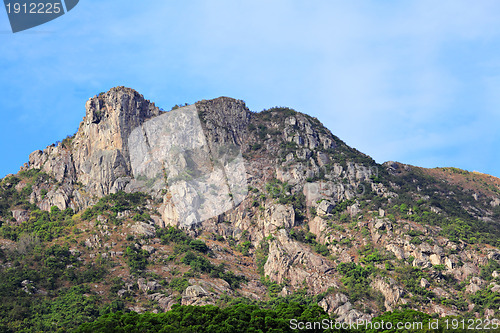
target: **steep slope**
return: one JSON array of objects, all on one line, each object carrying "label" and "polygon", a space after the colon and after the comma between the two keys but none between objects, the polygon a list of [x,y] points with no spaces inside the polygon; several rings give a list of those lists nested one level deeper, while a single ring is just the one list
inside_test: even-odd
[{"label": "steep slope", "polygon": [[[41,293],[49,291],[51,297],[60,293],[61,287],[71,285],[97,285],[90,293],[101,297],[103,304],[118,300],[122,306],[140,311],[169,309],[174,304],[223,304],[242,296],[249,302],[260,302],[280,297],[318,303],[339,321],[370,318],[387,310],[410,308],[439,315],[496,316],[500,289],[499,239],[500,233],[500,180],[490,176],[453,169],[426,169],[389,161],[381,165],[337,138],[316,119],[288,108],[278,107],[256,113],[248,110],[243,101],[223,97],[164,112],[132,89],[118,87],[90,99],[86,105],[86,114],[77,133],[57,144],[31,154],[28,162],[17,175],[9,175],[1,181],[0,203],[3,267],[11,267],[13,262],[24,261],[26,266],[39,271],[52,266],[28,258],[49,256],[61,270],[49,286],[39,277],[17,277],[9,288],[22,287],[23,279]],[[78,280],[63,273],[65,267],[89,278]],[[188,123],[200,127],[198,132],[178,130]],[[57,252],[54,245],[66,249]]]}]

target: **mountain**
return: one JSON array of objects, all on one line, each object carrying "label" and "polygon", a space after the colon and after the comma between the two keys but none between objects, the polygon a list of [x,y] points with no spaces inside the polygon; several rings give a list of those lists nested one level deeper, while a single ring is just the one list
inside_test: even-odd
[{"label": "mountain", "polygon": [[[137,312],[170,310],[174,304],[192,305],[269,304],[294,301],[304,304],[318,304],[339,323],[360,319],[369,320],[387,311],[412,309],[439,317],[457,315],[467,318],[497,317],[500,304],[500,178],[453,168],[426,169],[396,162],[379,163],[336,138],[318,119],[281,106],[255,113],[249,110],[241,100],[221,97],[163,111],[131,88],[118,87],[87,100],[85,115],[76,134],[32,154],[17,175],[7,175],[0,183],[1,249],[1,327],[6,330],[28,329],[41,330],[75,327],[108,312],[129,309]],[[67,314],[67,319],[54,319],[60,311]]]}]

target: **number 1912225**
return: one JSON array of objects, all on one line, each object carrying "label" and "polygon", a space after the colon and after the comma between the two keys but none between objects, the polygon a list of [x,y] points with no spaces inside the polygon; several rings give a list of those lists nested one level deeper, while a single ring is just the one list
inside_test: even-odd
[{"label": "number 1912225", "polygon": [[62,9],[61,7],[61,3],[22,3],[24,4],[18,3],[12,3],[8,2],[10,3],[6,3],[6,6],[8,14],[53,14],[57,14],[61,13]]}]

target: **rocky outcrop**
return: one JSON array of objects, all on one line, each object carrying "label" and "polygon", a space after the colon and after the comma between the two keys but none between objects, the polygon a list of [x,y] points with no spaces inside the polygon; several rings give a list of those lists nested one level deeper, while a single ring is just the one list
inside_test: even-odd
[{"label": "rocky outcrop", "polygon": [[373,315],[362,312],[354,308],[352,304],[346,295],[341,293],[338,293],[334,295],[329,295],[322,299],[318,304],[320,306],[329,314],[333,314],[337,315],[336,321],[342,323],[354,323],[360,321],[370,321],[373,317]]},{"label": "rocky outcrop", "polygon": [[341,293],[338,293],[334,295],[328,295],[321,300],[318,304],[320,306],[329,314],[333,313],[340,306],[348,302],[348,298],[345,294]]},{"label": "rocky outcrop", "polygon": [[19,210],[12,210],[12,214],[14,219],[16,220],[17,224],[20,224],[29,220],[29,211],[21,209],[17,209]]},{"label": "rocky outcrop", "polygon": [[161,289],[161,285],[156,281],[145,281],[147,280],[143,278],[139,278],[137,282],[139,290],[145,293],[149,292],[150,291],[155,291]]},{"label": "rocky outcrop", "polygon": [[[25,169],[39,169],[50,176],[31,184],[30,202],[47,211],[56,205],[61,211],[69,207],[77,211],[96,203],[102,196],[119,191],[149,193],[152,197],[148,204],[151,221],[123,223],[127,232],[138,235],[135,247],[148,252],[152,261],[164,255],[154,227],[181,226],[191,235],[202,235],[216,244],[209,244],[217,263],[233,260],[243,267],[252,266],[249,256],[268,245],[267,260],[263,267],[264,275],[283,286],[278,295],[285,297],[306,286],[311,295],[340,287],[341,274],[335,268],[340,263],[352,263],[384,271],[380,276],[370,275],[368,288],[380,292],[385,298],[384,306],[388,310],[396,310],[412,296],[400,275],[404,264],[427,277],[415,279],[418,286],[435,295],[435,303],[425,304],[426,310],[442,315],[454,313],[455,309],[438,303],[444,299],[454,299],[458,291],[444,286],[446,279],[466,281],[465,294],[472,294],[487,287],[486,282],[476,277],[489,260],[500,260],[500,250],[444,238],[444,229],[421,223],[426,218],[418,215],[424,210],[433,219],[446,215],[445,205],[434,204],[440,198],[456,198],[454,190],[429,189],[430,178],[420,182],[418,168],[394,162],[377,165],[365,155],[349,147],[327,130],[316,119],[289,109],[268,110],[259,114],[250,112],[243,101],[225,97],[204,101],[165,113],[132,89],[118,87],[90,99],[86,104],[86,114],[75,136],[60,143],[32,153]],[[319,304],[340,321],[368,320],[384,307],[371,301],[349,299],[344,290],[330,291]],[[182,305],[215,304],[222,294],[232,295],[233,291],[224,280],[192,280],[182,295]],[[103,213],[96,218],[99,223],[90,222],[86,231],[101,231],[86,235],[83,241],[88,251],[101,252],[102,258],[119,257],[123,252],[107,250],[106,239],[112,229],[107,226],[107,215]],[[464,210],[493,221],[500,199],[475,190],[470,192],[475,202],[461,205]],[[177,298],[166,293],[158,282],[140,279],[137,283],[141,295],[159,304],[162,309],[169,309]],[[266,291],[258,276],[253,276],[239,293],[254,300],[265,299]],[[27,222],[30,212],[20,204],[11,208],[14,225]],[[403,207],[397,198],[403,189],[407,192],[400,198],[416,202]],[[117,214],[118,221],[132,218],[131,210]],[[28,184],[25,178],[16,188],[19,193]],[[279,193],[272,193],[268,185],[281,187]],[[121,289],[119,295],[124,298],[131,290]],[[488,287],[499,292],[500,287],[496,282]],[[247,276],[254,274],[251,269],[242,269]],[[231,249],[220,245],[224,241],[231,243]],[[238,246],[245,242],[245,254]],[[179,119],[178,128],[170,125]],[[170,160],[162,158],[171,153]]]},{"label": "rocky outcrop", "polygon": [[225,97],[220,97],[212,100],[203,100],[196,103],[196,107],[204,128],[208,142],[213,152],[219,145],[224,145],[233,144],[239,146],[246,141],[247,126],[250,120],[251,114],[243,101]]},{"label": "rocky outcrop", "polygon": [[141,236],[148,237],[154,237],[156,233],[155,228],[153,225],[143,222],[137,222],[136,224],[132,225],[131,230],[134,233]]},{"label": "rocky outcrop", "polygon": [[371,284],[372,288],[381,292],[385,299],[384,304],[387,311],[393,311],[399,302],[400,303],[402,300],[402,303],[407,303],[402,298],[405,294],[404,290],[396,284],[395,280],[391,278],[386,279],[380,278],[376,278]]},{"label": "rocky outcrop", "polygon": [[129,156],[128,138],[133,129],[139,126],[146,120],[159,115],[160,111],[154,104],[144,99],[142,95],[131,89],[123,87],[116,87],[103,94],[90,99],[86,104],[86,114],[72,143],[72,151],[77,181],[83,184],[87,191],[98,197],[124,189],[126,179],[131,176],[131,168]]},{"label": "rocky outcrop", "polygon": [[331,263],[320,256],[311,252],[309,248],[301,244],[290,239],[286,229],[279,229],[274,239],[270,241],[269,252],[268,259],[264,266],[264,271],[266,276],[279,283],[289,280],[290,286],[299,287],[305,284],[317,292],[325,291],[329,287],[338,285],[332,274],[334,269]]},{"label": "rocky outcrop", "polygon": [[[132,89],[123,87],[117,87],[90,99],[86,102],[86,115],[81,123],[78,131],[72,139],[57,145],[51,145],[42,151],[38,150],[29,155],[28,169],[40,169],[56,179],[64,187],[54,188],[39,206],[46,210],[55,205],[61,209],[71,207],[77,210],[86,207],[94,202],[93,198],[102,196],[122,190],[131,178],[131,170],[127,142],[128,137],[133,129],[140,125],[146,120],[159,115],[160,111],[154,104],[144,99],[144,97]],[[81,185],[78,189],[74,188],[76,183]]]},{"label": "rocky outcrop", "polygon": [[229,285],[226,281],[218,279],[214,280],[213,282],[209,281],[190,279],[189,282],[191,285],[186,288],[182,295],[182,305],[201,305],[214,304],[221,294],[231,294],[232,291]]}]

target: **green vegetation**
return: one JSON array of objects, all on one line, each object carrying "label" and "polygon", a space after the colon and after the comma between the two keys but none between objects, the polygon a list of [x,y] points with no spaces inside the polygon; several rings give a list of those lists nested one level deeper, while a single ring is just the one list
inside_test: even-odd
[{"label": "green vegetation", "polygon": [[264,266],[267,261],[269,252],[269,244],[268,240],[265,240],[261,241],[255,252],[255,259],[257,266],[257,272],[258,272],[260,276],[264,276]]},{"label": "green vegetation", "polygon": [[[486,222],[472,216],[464,207],[469,206],[491,209],[488,201],[476,200],[470,193],[455,185],[440,181],[433,177],[425,174],[417,168],[412,168],[398,175],[389,175],[385,170],[381,170],[380,178],[384,185],[389,186],[389,181],[398,187],[398,197],[392,200],[391,206],[387,206],[387,202],[380,198],[373,197],[373,193],[369,193],[362,199],[373,199],[371,208],[384,207],[389,215],[411,220],[426,225],[438,226],[442,228],[441,235],[457,242],[462,240],[470,244],[485,243],[500,247],[500,224]],[[418,194],[429,199],[415,202],[414,193]],[[413,239],[414,244],[418,243],[419,239]],[[436,210],[441,211],[436,214]]]},{"label": "green vegetation", "polygon": [[176,277],[170,281],[169,286],[172,289],[177,291],[181,294],[183,293],[186,288],[190,285],[187,279],[186,278],[182,278]]},{"label": "green vegetation", "polygon": [[360,262],[366,265],[383,262],[388,259],[388,258],[381,253],[380,252],[377,248],[374,248],[372,244],[367,244],[369,245],[361,246],[358,252],[360,255]]},{"label": "green vegetation", "polygon": [[330,255],[330,252],[327,245],[319,243],[316,240],[316,235],[310,232],[305,233],[307,232],[305,230],[301,229],[294,229],[290,230],[290,237],[298,241],[306,244],[310,244],[316,252],[324,256],[326,256]]},{"label": "green vegetation", "polygon": [[[271,302],[259,305],[243,303],[237,303],[223,308],[211,305],[203,306],[184,306],[174,305],[171,310],[165,313],[145,313],[141,314],[120,311],[103,315],[93,322],[83,324],[75,331],[80,333],[91,332],[128,332],[154,333],[159,332],[195,332],[200,333],[207,332],[270,332],[274,333],[283,332],[364,332],[372,333],[381,332],[466,332],[462,329],[452,329],[452,320],[460,324],[463,318],[451,317],[436,319],[429,315],[418,311],[407,309],[400,311],[386,312],[379,316],[372,319],[372,326],[352,326],[339,330],[335,329],[334,323],[318,305],[308,305],[293,301],[291,302],[279,303]],[[305,326],[308,321],[311,325],[318,324],[309,327]],[[387,328],[392,326],[392,329],[384,330],[379,327]],[[398,325],[402,325],[402,329],[397,330]],[[320,324],[324,322],[328,324],[324,326]],[[303,326],[297,326],[301,322]],[[469,324],[466,318],[465,323]]]},{"label": "green vegetation", "polygon": [[[45,248],[33,238],[34,245],[23,247],[23,251],[5,252],[3,258],[15,263],[11,268],[4,267],[0,268],[0,332],[30,332],[68,330],[75,327],[84,322],[88,322],[109,311],[109,307],[104,305],[100,297],[90,295],[89,283],[100,281],[107,272],[106,267],[97,262],[91,265],[84,266],[78,259],[78,253],[73,253],[65,246],[55,245]],[[112,306],[117,310],[123,309],[123,305],[116,303]],[[68,283],[74,285],[69,288],[65,287]],[[23,266],[18,262],[23,259]],[[44,289],[49,292],[39,292]]]},{"label": "green vegetation", "polygon": [[127,260],[130,270],[131,274],[139,274],[143,272],[146,268],[148,261],[149,254],[147,251],[138,249],[134,246],[132,247],[128,246],[125,251],[124,255]]},{"label": "green vegetation", "polygon": [[427,300],[427,298],[435,298],[435,294],[431,291],[424,288],[420,286],[420,282],[422,278],[424,278],[429,281],[433,280],[428,273],[424,271],[419,268],[407,265],[402,266],[395,267],[396,276],[397,280],[404,285],[406,289],[414,295],[411,301],[417,302],[421,302]]},{"label": "green vegetation", "polygon": [[[51,184],[54,182],[52,177],[48,176],[45,172],[40,171],[40,169],[31,169],[29,170],[21,171],[18,176],[9,176],[0,180],[0,217],[8,220],[12,219],[11,209],[14,207],[19,207],[23,209],[30,209],[35,207],[29,203],[29,198],[33,190],[33,186],[42,186],[42,184]],[[21,191],[17,191],[16,186],[22,181],[24,181],[24,186]],[[45,188],[41,188],[47,193]]]},{"label": "green vegetation", "polygon": [[50,213],[36,208],[31,211],[29,220],[19,225],[3,225],[0,229],[0,234],[3,238],[10,239],[14,241],[18,240],[22,234],[32,234],[37,236],[44,241],[50,241],[55,238],[65,235],[69,232],[69,227],[74,225],[73,217],[74,213],[72,209],[68,208],[63,211],[59,210],[55,205],[51,209]]},{"label": "green vegetation", "polygon": [[184,264],[190,266],[192,273],[207,273],[213,278],[219,278],[225,280],[233,289],[237,289],[242,282],[246,282],[246,277],[242,275],[235,275],[233,272],[225,270],[225,264],[214,265],[207,259],[201,255],[197,255],[190,251],[188,251],[180,261]]},{"label": "green vegetation", "polygon": [[485,309],[498,309],[500,306],[500,292],[495,292],[491,291],[491,286],[487,287],[489,288],[485,288],[478,290],[475,294],[470,296],[470,301],[477,305],[476,306],[475,311],[480,311],[478,312],[483,313]]},{"label": "green vegetation", "polygon": [[[240,304],[223,308],[210,305],[201,307],[191,306],[173,306],[172,310],[165,313],[156,314],[148,313],[144,314],[116,312],[105,315],[93,322],[81,325],[77,331],[82,333],[89,332],[131,332],[167,332],[174,333],[195,332],[199,333],[208,332],[294,332],[290,326],[290,319],[296,319],[300,321],[320,321],[324,319],[328,319],[328,315],[318,306],[305,306],[295,303],[277,305],[270,309],[263,309],[256,305]],[[321,332],[324,330],[314,330],[310,332]]]},{"label": "green vegetation", "polygon": [[162,244],[168,244],[171,242],[179,244],[188,244],[191,242],[191,238],[183,231],[175,227],[171,226],[167,228],[161,228],[157,229],[157,235],[161,240]]},{"label": "green vegetation", "polygon": [[248,255],[250,254],[250,250],[253,246],[251,242],[247,240],[247,241],[242,242],[237,245],[237,250],[241,252],[244,255]]},{"label": "green vegetation", "polygon": [[[419,326],[415,326],[413,330],[413,326],[409,324],[408,329],[402,329],[397,331],[408,332],[420,332],[424,331],[430,332],[434,332],[434,330],[424,330],[429,328],[429,323],[432,318],[430,315],[414,310],[406,309],[407,310],[399,311],[387,312],[377,317],[373,318],[372,323],[392,323],[394,328],[399,323],[422,323],[422,329],[419,329]],[[438,332],[442,332],[444,327],[445,327],[443,323],[439,323],[438,327],[442,329],[435,330]],[[375,329],[370,329],[365,332],[373,333],[382,331]]]},{"label": "green vegetation", "polygon": [[480,276],[483,280],[489,281],[493,279],[492,274],[495,271],[500,272],[500,265],[497,260],[489,259],[488,264],[482,267],[481,266]]},{"label": "green vegetation", "polygon": [[292,186],[285,182],[284,183],[277,179],[275,179],[270,182],[266,184],[266,190],[269,194],[272,199],[277,199],[278,203],[286,205],[292,205],[294,209],[295,214],[295,218],[299,221],[303,220],[305,217],[304,213],[306,208],[305,201],[305,196],[301,191],[297,191],[293,193]]},{"label": "green vegetation", "polygon": [[343,275],[341,280],[344,285],[347,289],[349,293],[351,302],[355,302],[363,298],[371,298],[370,293],[371,289],[369,285],[370,281],[369,278],[372,273],[374,269],[373,266],[368,266],[364,267],[351,262],[352,263],[340,263],[337,267],[337,271]]},{"label": "green vegetation", "polygon": [[85,210],[82,215],[82,220],[89,220],[103,214],[104,212],[109,211],[113,213],[113,217],[116,217],[117,213],[129,210],[139,215],[138,219],[144,218],[143,213],[143,208],[147,203],[150,198],[149,195],[140,192],[128,193],[121,191],[119,192],[102,197],[97,204]]}]

